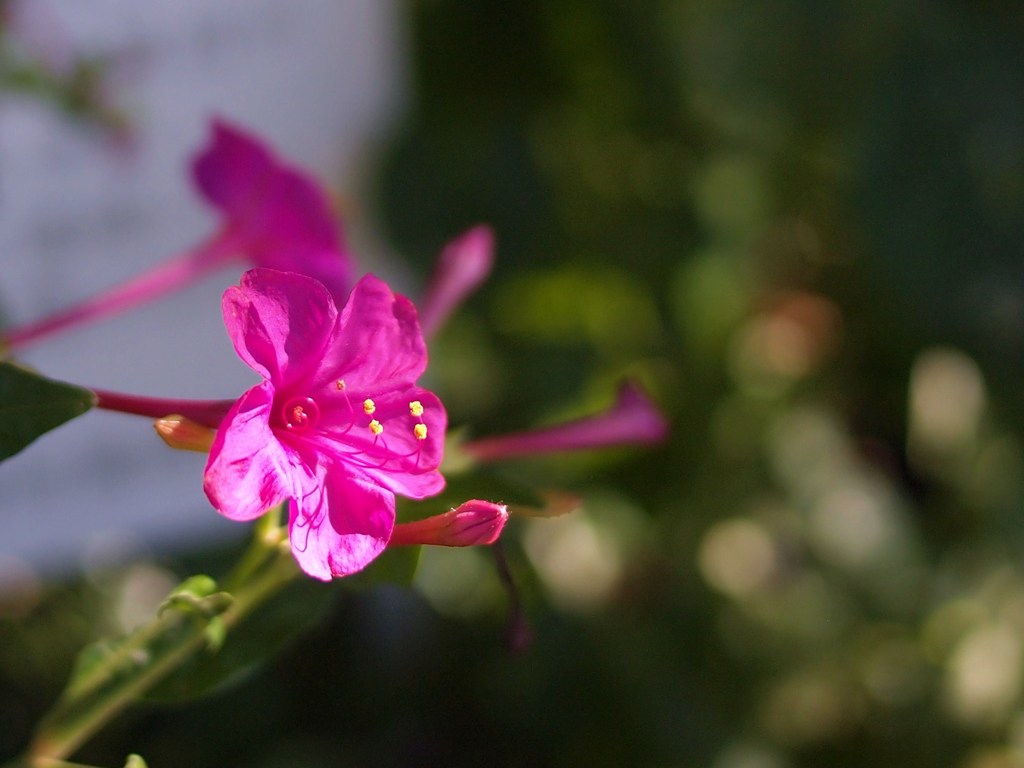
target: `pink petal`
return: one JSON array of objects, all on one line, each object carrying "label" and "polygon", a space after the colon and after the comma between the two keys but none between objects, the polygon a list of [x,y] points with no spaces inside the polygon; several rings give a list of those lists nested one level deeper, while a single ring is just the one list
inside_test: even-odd
[{"label": "pink petal", "polygon": [[392,292],[388,285],[369,273],[357,283],[339,318],[334,336],[324,354],[316,387],[328,389],[341,377],[349,389],[360,391],[386,391],[410,385],[423,373],[427,364],[427,351],[418,323],[415,308],[409,300]]},{"label": "pink petal", "polygon": [[666,436],[668,427],[664,417],[642,389],[633,382],[626,382],[621,388],[615,404],[606,412],[551,427],[472,441],[462,447],[478,461],[492,461],[533,454],[659,442]]},{"label": "pink petal", "polygon": [[276,164],[270,150],[254,138],[224,121],[215,119],[211,123],[212,137],[208,144],[193,160],[192,168],[193,180],[203,196],[230,217],[245,220],[249,209],[255,202],[259,203],[261,188],[272,180],[273,171]]},{"label": "pink petal", "polygon": [[204,490],[214,508],[227,518],[242,521],[256,518],[294,493],[295,466],[292,458],[271,431],[268,419],[274,395],[273,387],[267,382],[250,390],[237,401],[225,417],[213,442],[204,475]]},{"label": "pink petal", "polygon": [[351,278],[351,258],[344,249],[328,196],[311,177],[280,160],[271,149],[250,135],[222,120],[215,120],[212,125],[212,140],[193,162],[193,175],[196,185],[209,202],[222,210],[232,228],[242,233],[248,243],[248,251],[255,265],[307,274],[321,281],[339,301],[346,297]]},{"label": "pink petal", "polygon": [[[368,429],[369,417],[358,411],[359,421],[353,426],[351,412],[336,405],[322,424],[320,433],[303,440],[322,454],[334,455],[355,473],[397,494],[418,500],[434,495],[444,488],[444,478],[436,469],[442,461],[447,417],[444,407],[435,394],[423,389],[415,387],[380,394],[372,393],[376,409],[373,416],[384,429],[379,436]],[[420,416],[410,415],[410,403],[418,400],[423,410]],[[416,426],[421,423],[427,430],[423,439],[416,437]],[[358,403],[363,401],[364,393],[352,392],[352,398]]]},{"label": "pink petal", "polygon": [[334,331],[337,315],[333,301],[323,286],[311,278],[297,274],[264,269],[254,269],[243,274],[239,286],[226,289],[222,301],[224,321],[237,353],[250,367],[279,386],[298,380],[318,366]]},{"label": "pink petal", "polygon": [[494,258],[494,233],[488,226],[480,225],[469,230],[446,245],[442,251],[435,272],[419,306],[419,316],[424,335],[429,337],[441,327],[449,316],[469,294],[473,292],[487,277],[492,269]]},{"label": "pink petal", "polygon": [[293,553],[300,567],[309,575],[325,581],[359,571],[379,555],[387,545],[394,525],[395,501],[393,494],[372,484],[348,476],[335,467],[319,473],[321,484],[301,498],[293,499],[289,513],[289,535]]}]

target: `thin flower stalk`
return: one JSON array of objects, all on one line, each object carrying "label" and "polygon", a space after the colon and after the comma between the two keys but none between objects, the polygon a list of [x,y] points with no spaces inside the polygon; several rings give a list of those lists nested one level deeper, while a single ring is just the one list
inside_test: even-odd
[{"label": "thin flower stalk", "polygon": [[73,307],[61,311],[35,322],[20,326],[5,333],[0,344],[10,352],[19,352],[42,340],[60,333],[147,303],[166,294],[194,283],[202,276],[232,262],[241,251],[241,240],[225,232],[220,234],[196,250],[165,261],[146,273],[99,294]]},{"label": "thin flower stalk", "polygon": [[100,389],[92,389],[96,398],[95,407],[106,410],[160,419],[171,416],[183,417],[198,426],[216,428],[234,404],[234,400],[200,400],[160,398],[139,396]]}]

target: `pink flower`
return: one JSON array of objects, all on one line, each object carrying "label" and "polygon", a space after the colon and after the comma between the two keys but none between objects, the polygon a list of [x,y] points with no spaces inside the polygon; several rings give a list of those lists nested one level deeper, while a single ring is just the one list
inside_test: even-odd
[{"label": "pink flower", "polygon": [[459,304],[487,278],[493,266],[494,256],[494,233],[487,225],[477,225],[448,243],[441,252],[435,272],[419,305],[420,322],[425,336],[430,337],[440,328]]},{"label": "pink flower", "polygon": [[236,260],[248,260],[252,265],[309,275],[325,285],[340,304],[347,295],[351,282],[352,260],[345,247],[327,195],[312,178],[278,158],[268,146],[223,120],[212,122],[212,139],[193,161],[193,179],[202,196],[222,214],[222,224],[215,234],[192,250],[164,262],[149,271],[76,306],[36,322],[6,332],[0,340],[0,345],[15,351],[60,331],[132,308],[196,281],[200,276]]},{"label": "pink flower", "polygon": [[257,268],[243,275],[240,285],[226,290],[222,307],[228,332],[240,357],[265,379],[234,403],[216,432],[206,469],[203,487],[215,509],[232,520],[250,520],[288,498],[291,548],[302,570],[323,581],[361,570],[386,547],[395,524],[395,493],[418,500],[441,492],[445,480],[437,470],[442,457],[446,420],[445,408],[434,394],[414,384],[427,365],[426,350],[413,305],[371,274],[359,281],[340,314],[327,289],[306,276]]},{"label": "pink flower", "polygon": [[647,444],[660,442],[667,435],[668,427],[664,417],[642,389],[634,382],[626,382],[621,387],[615,403],[607,412],[550,427],[470,441],[462,448],[478,461],[488,462],[529,455],[562,451],[569,451],[632,444]]}]

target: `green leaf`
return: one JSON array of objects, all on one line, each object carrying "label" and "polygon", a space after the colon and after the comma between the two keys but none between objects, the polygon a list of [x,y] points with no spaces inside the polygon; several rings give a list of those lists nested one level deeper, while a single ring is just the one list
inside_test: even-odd
[{"label": "green leaf", "polygon": [[[218,617],[211,617],[206,628],[207,644],[205,649],[187,661],[145,695],[145,700],[161,702],[181,702],[206,696],[238,682],[251,674],[301,634],[311,629],[322,621],[337,593],[331,586],[311,579],[298,578],[225,634],[223,624]],[[180,587],[169,600],[168,609],[196,611],[201,615],[209,608],[217,609],[222,592],[212,591],[205,595],[192,595],[198,598],[198,605],[187,598],[182,603]],[[211,597],[217,602],[208,604]]]},{"label": "green leaf", "polygon": [[[216,644],[219,615],[230,606],[230,596],[218,589],[217,584],[210,576],[198,575],[189,578],[179,585],[162,604],[154,621],[123,637],[101,639],[83,648],[78,655],[67,688],[67,696],[74,698],[88,695],[109,684],[112,679],[134,675],[157,662],[166,647],[173,646],[179,639],[200,632],[206,634],[208,647]],[[179,613],[185,621],[177,624],[168,621],[171,612]]]},{"label": "green leaf", "polygon": [[11,362],[0,362],[0,460],[6,459],[22,450],[41,435],[90,410],[95,404],[94,394],[86,389],[45,378]]}]

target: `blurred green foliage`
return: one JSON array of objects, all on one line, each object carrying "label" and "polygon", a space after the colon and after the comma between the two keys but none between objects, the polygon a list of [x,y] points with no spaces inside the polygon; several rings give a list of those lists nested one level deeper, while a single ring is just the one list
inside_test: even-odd
[{"label": "blurred green foliage", "polygon": [[[432,372],[454,422],[482,435],[593,411],[610,402],[622,375],[643,379],[673,419],[672,439],[661,448],[529,461],[502,468],[508,479],[579,492],[585,509],[557,520],[514,520],[504,542],[528,604],[535,643],[514,655],[502,644],[503,598],[488,552],[424,550],[413,589],[339,587],[331,618],[232,691],[182,709],[144,708],[83,750],[82,760],[111,765],[136,750],[152,765],[350,766],[711,766],[715,768],[858,766],[997,768],[1024,765],[1024,402],[1019,394],[1024,346],[1024,57],[1024,15],[1018,2],[798,0],[526,0],[521,3],[408,0],[415,104],[379,164],[375,197],[386,232],[425,278],[441,243],[471,223],[490,221],[500,237],[497,273],[432,347]],[[81,585],[16,600],[0,627],[0,679],[6,688],[0,739],[13,750],[60,684],[72,644],[109,630],[110,591]]]}]

